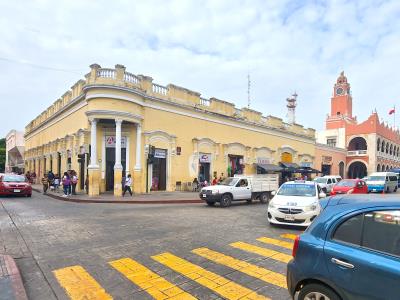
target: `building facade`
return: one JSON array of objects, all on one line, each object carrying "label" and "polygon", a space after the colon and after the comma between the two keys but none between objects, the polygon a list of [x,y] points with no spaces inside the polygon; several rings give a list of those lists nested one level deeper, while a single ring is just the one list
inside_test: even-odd
[{"label": "building facade", "polygon": [[399,131],[392,128],[380,121],[377,112],[373,111],[366,121],[359,123],[353,114],[352,109],[352,99],[350,86],[344,73],[342,72],[335,83],[331,100],[331,111],[326,120],[326,129],[317,133],[317,142],[323,144],[333,147],[338,147],[346,150],[345,175],[350,178],[361,178],[373,172],[386,170],[400,167],[400,136]]},{"label": "building facade", "polygon": [[[259,112],[247,108],[237,109],[234,104],[215,98],[205,99],[197,92],[171,84],[163,86],[154,83],[151,77],[129,73],[123,65],[116,65],[114,69],[101,68],[98,64],[93,64],[89,73],[52,105],[26,126],[25,139],[26,170],[35,171],[39,177],[49,170],[59,174],[70,169],[77,171],[80,182],[77,187],[82,189],[87,177],[89,184],[89,195],[94,196],[107,191],[113,191],[115,196],[121,195],[121,178],[131,173],[134,184],[134,191],[140,193],[149,190],[161,190],[172,191],[182,189],[190,184],[194,178],[210,181],[215,174],[217,177],[243,173],[248,174],[256,173],[257,165],[276,165],[281,162],[302,165],[313,166],[315,153],[315,130],[296,124],[288,124],[273,116],[264,116]],[[152,155],[149,165],[148,157],[149,151]]]},{"label": "building facade", "polygon": [[5,172],[8,173],[14,172],[17,173],[24,173],[24,133],[16,130],[11,130],[6,136],[6,153]]}]

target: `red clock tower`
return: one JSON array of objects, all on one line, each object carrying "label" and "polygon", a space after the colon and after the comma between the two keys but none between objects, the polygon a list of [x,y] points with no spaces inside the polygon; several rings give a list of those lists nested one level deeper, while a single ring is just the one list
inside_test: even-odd
[{"label": "red clock tower", "polygon": [[331,99],[331,112],[326,121],[326,129],[333,129],[346,127],[346,124],[356,124],[357,122],[356,118],[352,116],[352,100],[350,88],[350,84],[347,82],[347,78],[342,71],[340,75],[337,80],[334,86],[333,95]]}]

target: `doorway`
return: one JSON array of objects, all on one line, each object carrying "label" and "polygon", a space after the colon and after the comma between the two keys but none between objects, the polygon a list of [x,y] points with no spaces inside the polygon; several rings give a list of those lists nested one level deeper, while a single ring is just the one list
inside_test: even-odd
[{"label": "doorway", "polygon": [[167,160],[167,150],[165,149],[157,149],[156,147],[152,166],[152,179],[151,190],[154,191],[165,191],[166,189],[166,182]]},{"label": "doorway", "polygon": [[[115,147],[113,148],[105,148],[106,152],[106,191],[113,191],[114,189],[114,175],[115,155]],[[126,148],[122,148],[121,151],[121,163],[123,167],[122,176],[123,177],[125,177],[126,169]]]}]

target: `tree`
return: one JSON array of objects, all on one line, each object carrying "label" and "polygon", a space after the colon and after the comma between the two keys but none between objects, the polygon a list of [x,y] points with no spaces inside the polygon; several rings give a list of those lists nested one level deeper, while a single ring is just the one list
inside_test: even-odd
[{"label": "tree", "polygon": [[0,140],[0,173],[4,172],[5,170],[6,151],[6,142],[5,138],[1,139]]}]

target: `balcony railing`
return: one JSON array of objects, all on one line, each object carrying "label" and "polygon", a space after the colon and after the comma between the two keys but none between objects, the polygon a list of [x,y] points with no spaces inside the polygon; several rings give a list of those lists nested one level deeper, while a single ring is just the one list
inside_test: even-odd
[{"label": "balcony railing", "polygon": [[138,84],[139,82],[139,78],[135,75],[131,73],[127,72],[125,72],[124,76],[124,80],[127,82],[132,82],[130,83]]},{"label": "balcony railing", "polygon": [[114,69],[103,68],[98,70],[97,75],[98,77],[109,78],[115,78],[115,75],[116,73]]},{"label": "balcony railing", "polygon": [[367,155],[367,150],[351,150],[353,151],[348,151],[347,154],[349,156],[363,156]]},{"label": "balcony railing", "polygon": [[211,103],[212,102],[208,99],[204,98],[200,98],[200,105],[209,107]]},{"label": "balcony railing", "polygon": [[156,84],[153,83],[152,87],[152,91],[155,93],[163,95],[167,95],[168,89],[166,87]]}]

